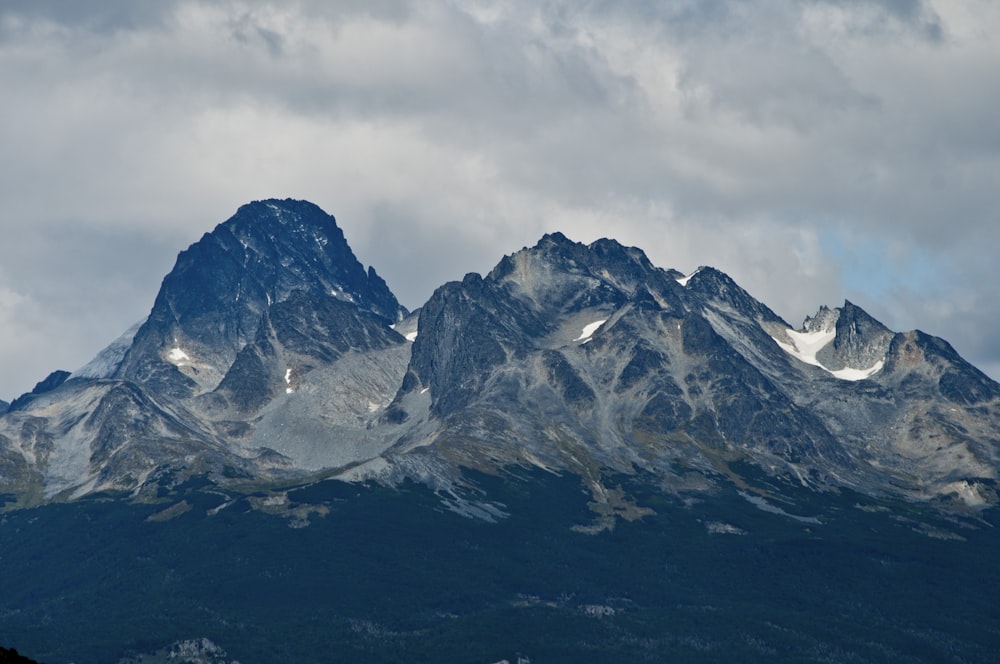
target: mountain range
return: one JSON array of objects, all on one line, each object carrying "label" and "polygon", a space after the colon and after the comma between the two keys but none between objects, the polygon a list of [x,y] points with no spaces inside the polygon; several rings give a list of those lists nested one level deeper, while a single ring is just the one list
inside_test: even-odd
[{"label": "mountain range", "polygon": [[418,311],[406,311],[377,272],[359,263],[333,217],[304,200],[264,200],[248,204],[178,255],[147,316],[76,371],[55,371],[0,410],[0,643],[48,664],[171,662],[648,661],[989,662],[1000,648],[997,497],[1000,386],[960,357],[946,341],[918,331],[893,332],[853,303],[819,310],[796,329],[716,268],[702,267],[691,274],[655,267],[641,250],[606,238],[584,245],[556,232],[502,258],[490,271],[443,284]]},{"label": "mountain range", "polygon": [[835,309],[824,307],[795,329],[716,268],[704,267],[689,275],[654,266],[642,251],[605,238],[584,246],[557,232],[503,258],[489,273],[443,284],[416,313],[402,308],[383,279],[356,259],[333,217],[305,201],[267,200],[250,203],[183,252],[163,282],[148,317],[75,372],[56,371],[9,404],[0,420],[0,490],[16,508],[103,492],[154,496],[159,486],[203,475],[223,490],[298,484],[323,478],[399,483],[409,478],[443,491],[464,484],[468,469],[493,475],[518,466],[574,475],[590,493],[601,521],[634,508],[603,480],[608,474],[647,474],[668,491],[708,491],[740,462],[820,491],[848,488],[871,496],[895,496],[961,510],[977,510],[997,503],[996,481],[1000,460],[1000,386],[961,358],[947,342],[919,331],[894,333],[850,301]]}]

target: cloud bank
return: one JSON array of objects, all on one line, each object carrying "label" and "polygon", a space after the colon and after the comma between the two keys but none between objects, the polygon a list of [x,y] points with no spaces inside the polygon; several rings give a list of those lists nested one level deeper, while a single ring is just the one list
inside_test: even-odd
[{"label": "cloud bank", "polygon": [[995,247],[1000,246],[1000,41],[1000,6],[984,0],[930,0],[589,2],[191,1],[77,3],[69,0],[9,0],[0,7],[0,137],[4,158],[0,163],[0,397],[10,399],[55,368],[75,369],[145,313],[176,254],[248,201],[272,196],[308,198],[336,216],[361,261],[375,265],[407,307],[418,307],[442,282],[489,269],[503,256],[556,229],[581,242],[608,236],[644,248],[657,265],[690,271],[703,264],[716,265],[795,325],[821,305],[853,300],[894,329],[920,328],[946,338],[977,365],[1000,377],[1000,298]]}]

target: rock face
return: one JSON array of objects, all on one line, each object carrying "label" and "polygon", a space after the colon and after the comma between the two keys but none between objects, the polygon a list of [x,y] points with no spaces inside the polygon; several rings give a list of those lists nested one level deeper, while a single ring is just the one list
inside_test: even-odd
[{"label": "rock face", "polygon": [[294,293],[305,293],[319,302],[329,296],[394,324],[406,313],[372,267],[367,272],[354,256],[333,218],[309,202],[287,200],[255,202],[241,207],[235,215],[178,256],[177,263],[164,280],[149,317],[135,334],[134,341],[112,377],[138,382],[175,397],[188,397],[217,387],[240,350],[257,337],[261,319],[274,303],[282,303]]},{"label": "rock face", "polygon": [[1000,386],[964,361],[945,341],[918,332],[894,333],[852,303],[821,309],[796,330],[717,269],[705,267],[688,276],[653,266],[641,250],[604,239],[585,246],[557,233],[502,259],[485,277],[473,273],[439,288],[417,314],[408,315],[373,269],[361,267],[332,218],[308,202],[266,201],[249,204],[182,254],[165,280],[148,318],[67,379],[46,380],[44,389],[0,418],[0,492],[17,494],[21,505],[108,489],[141,492],[197,474],[223,485],[302,481],[319,476],[392,482],[411,477],[444,488],[464,481],[463,468],[493,473],[521,465],[575,474],[609,512],[625,509],[607,479],[615,474],[645,474],[667,490],[737,478],[743,464],[821,490],[839,487],[974,508],[993,504],[1000,457]]}]

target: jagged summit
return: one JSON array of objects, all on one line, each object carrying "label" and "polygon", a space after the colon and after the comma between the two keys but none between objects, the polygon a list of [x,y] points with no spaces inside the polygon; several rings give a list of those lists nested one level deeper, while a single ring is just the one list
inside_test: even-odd
[{"label": "jagged summit", "polygon": [[[846,482],[856,486],[875,486],[877,472],[859,460],[878,439],[895,448],[893,459],[878,461],[907,473],[918,464],[905,459],[917,432],[901,424],[915,415],[904,406],[885,407],[884,394],[869,403],[863,395],[853,411],[844,411],[839,384],[878,378],[884,386],[898,380],[920,387],[922,409],[942,390],[937,381],[885,372],[895,334],[851,302],[838,309],[823,308],[796,330],[716,268],[702,267],[688,277],[653,266],[641,251],[606,239],[585,246],[554,232],[534,246],[504,257],[485,279],[473,274],[438,289],[421,311],[420,328],[407,376],[389,411],[392,422],[437,420],[434,450],[419,450],[424,457],[438,452],[478,468],[505,462],[568,468],[586,476],[584,458],[622,473],[637,466],[663,473],[678,464],[711,465],[714,446],[784,467],[790,474],[813,477],[818,484]],[[997,455],[982,449],[962,471],[972,476],[993,477],[982,462]],[[405,466],[412,458],[389,454],[389,458]]]},{"label": "jagged summit", "polygon": [[[473,274],[437,289],[420,311],[420,334],[415,343],[408,377],[396,399],[397,407],[405,393],[429,389],[432,413],[439,417],[460,410],[481,397],[493,372],[502,365],[544,351],[544,362],[558,367],[564,378],[578,384],[562,357],[564,347],[592,339],[596,321],[605,321],[628,304],[681,314],[683,307],[672,275],[654,266],[641,250],[605,238],[587,245],[569,240],[562,232],[545,235],[537,244],[506,256],[483,278]],[[393,411],[396,418],[405,416],[398,410]]]},{"label": "jagged summit", "polygon": [[775,342],[797,360],[824,370],[834,377],[844,380],[855,381],[869,378],[881,371],[886,361],[894,333],[859,307],[846,300],[842,308],[831,309],[824,305],[812,317],[807,317],[799,330],[787,329],[774,335]]},{"label": "jagged summit", "polygon": [[[254,296],[261,292],[272,301],[284,300],[291,291],[322,288],[339,299],[351,302],[391,321],[399,320],[405,312],[387,286],[372,266],[366,270],[354,255],[335,219],[308,201],[270,199],[242,205],[234,216],[216,228],[217,242],[243,264],[246,274],[234,296]],[[227,235],[235,239],[242,248],[234,246]]]},{"label": "jagged summit", "polygon": [[561,233],[552,233],[545,236],[534,246],[504,257],[485,279],[542,312],[554,313],[604,306],[619,306],[638,293],[660,292],[661,305],[678,306],[678,302],[666,284],[672,275],[654,266],[641,249],[625,246],[612,239],[600,239],[588,245],[570,240]]},{"label": "jagged summit", "polygon": [[270,199],[241,206],[236,214],[179,255],[174,268],[164,279],[150,315],[136,333],[131,346],[113,376],[157,385],[160,390],[177,395],[189,395],[217,386],[239,351],[258,336],[258,328],[269,307],[287,299],[293,292],[306,291],[317,297],[330,296],[376,315],[391,323],[399,320],[407,313],[372,267],[367,271],[353,254],[334,218],[306,201]]},{"label": "jagged summit", "polygon": [[725,272],[710,266],[701,266],[692,274],[677,281],[683,281],[685,291],[694,294],[705,303],[722,313],[727,311],[744,315],[769,324],[788,325],[784,320],[763,303],[756,299],[740,286]]}]

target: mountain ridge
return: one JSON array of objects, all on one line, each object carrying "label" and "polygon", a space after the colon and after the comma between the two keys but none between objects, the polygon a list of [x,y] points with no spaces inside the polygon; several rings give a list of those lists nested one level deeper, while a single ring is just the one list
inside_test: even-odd
[{"label": "mountain ridge", "polygon": [[970,511],[994,505],[1000,457],[1000,386],[962,359],[946,341],[918,332],[894,333],[849,300],[835,310],[823,306],[796,330],[724,273],[707,265],[688,275],[654,266],[642,250],[606,238],[584,245],[555,232],[501,259],[490,271],[443,284],[414,314],[402,307],[377,272],[358,263],[334,218],[309,202],[271,199],[248,204],[178,256],[147,317],[73,375],[57,372],[0,414],[0,492],[17,496],[15,507],[76,498],[101,490],[154,498],[160,487],[204,475],[224,490],[305,482],[325,477],[395,483],[409,477],[444,490],[465,483],[464,469],[497,474],[520,466],[579,476],[603,520],[625,508],[606,478],[646,472],[668,491],[687,491],[695,474],[707,488],[734,478],[733,463],[746,463],[820,491],[847,487],[870,495],[902,497]]}]

